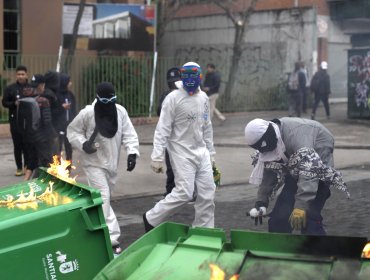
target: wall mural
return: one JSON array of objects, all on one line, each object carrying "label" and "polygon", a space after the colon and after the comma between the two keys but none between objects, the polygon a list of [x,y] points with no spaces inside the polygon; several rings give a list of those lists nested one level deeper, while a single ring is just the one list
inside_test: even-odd
[{"label": "wall mural", "polygon": [[[233,100],[232,102],[235,109],[250,106],[255,103],[254,99],[259,98],[258,94],[262,91],[267,91],[277,87],[281,81],[285,76],[283,69],[284,62],[281,58],[281,53],[286,53],[286,44],[277,42],[275,43],[267,42],[265,43],[252,43],[243,45],[243,54],[242,58],[239,62],[235,86],[231,95]],[[207,63],[215,63],[217,70],[221,72],[221,85],[220,94],[224,91],[228,77],[232,54],[232,46],[228,45],[206,46],[188,46],[181,45],[175,50],[176,63],[180,65],[187,61],[197,61],[205,72]],[[276,73],[281,73],[281,75],[276,75]],[[219,97],[222,99],[222,95]]]},{"label": "wall mural", "polygon": [[349,50],[348,57],[348,115],[351,117],[370,117],[370,74],[370,49],[360,49],[356,50]]}]

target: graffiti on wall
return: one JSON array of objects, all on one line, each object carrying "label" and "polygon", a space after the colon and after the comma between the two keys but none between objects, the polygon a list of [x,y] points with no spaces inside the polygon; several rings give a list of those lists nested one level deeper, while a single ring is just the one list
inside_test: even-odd
[{"label": "graffiti on wall", "polygon": [[[241,95],[245,96],[246,93],[251,93],[275,85],[279,82],[280,77],[275,73],[281,73],[283,66],[283,61],[279,59],[280,55],[274,55],[274,53],[284,47],[282,44],[260,43],[262,44],[245,44],[242,49],[243,53],[242,58],[239,62],[235,86],[231,96],[235,97]],[[232,45],[226,45],[210,46],[180,46],[175,51],[176,62],[180,65],[185,62],[190,61],[197,61],[204,70],[207,63],[214,63],[219,71],[222,73],[222,80],[221,91],[223,90],[228,79],[232,55]]]},{"label": "graffiti on wall", "polygon": [[354,54],[349,57],[349,86],[354,92],[354,100],[357,107],[363,106],[365,108],[369,108],[370,104],[369,94],[370,92],[370,49],[362,53],[358,53]]}]

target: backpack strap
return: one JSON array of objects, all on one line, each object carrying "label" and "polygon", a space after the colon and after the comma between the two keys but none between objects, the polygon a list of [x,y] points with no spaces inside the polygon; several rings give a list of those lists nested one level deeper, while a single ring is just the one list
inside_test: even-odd
[{"label": "backpack strap", "polygon": [[98,133],[98,129],[96,125],[94,129],[94,130],[88,141],[90,145],[91,144],[95,141],[95,139]]}]

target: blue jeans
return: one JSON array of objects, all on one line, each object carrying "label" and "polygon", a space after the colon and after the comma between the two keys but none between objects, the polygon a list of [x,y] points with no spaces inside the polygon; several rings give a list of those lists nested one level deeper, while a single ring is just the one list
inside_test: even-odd
[{"label": "blue jeans", "polygon": [[[279,196],[271,213],[269,214],[270,218],[268,222],[269,228],[269,232],[286,233],[291,233],[292,229],[289,222],[289,218],[294,208],[295,202],[295,195],[298,189],[297,180],[290,176],[287,176],[285,180],[285,184]],[[319,183],[318,190],[314,200],[310,202],[308,210],[306,212],[306,228],[301,230],[301,234],[312,235],[327,235],[322,224],[323,217],[322,219],[321,213],[326,201],[330,196],[330,192],[329,185],[320,180]]]}]

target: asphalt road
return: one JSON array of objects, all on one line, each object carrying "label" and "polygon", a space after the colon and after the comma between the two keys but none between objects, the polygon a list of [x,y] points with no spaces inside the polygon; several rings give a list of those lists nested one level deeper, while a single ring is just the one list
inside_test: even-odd
[{"label": "asphalt road", "polygon": [[[332,193],[326,204],[322,213],[324,218],[324,224],[328,235],[366,237],[370,240],[370,225],[369,221],[370,213],[370,201],[369,190],[370,180],[367,179],[363,180],[357,180],[349,182],[348,185],[351,195],[351,199],[347,199],[345,194],[333,188]],[[246,216],[246,212],[253,208],[256,198],[257,188],[250,185],[238,185],[232,186],[222,187],[216,191],[216,196],[215,227],[222,228],[228,233],[232,229],[236,229],[258,231],[267,231],[267,222],[265,219],[262,225],[255,225],[253,221]],[[161,199],[161,195],[120,199],[112,202],[112,206],[115,211],[120,224],[122,233],[121,240],[122,247],[125,248],[144,234],[144,227],[142,221],[142,214],[153,206],[157,201]],[[186,204],[180,212],[169,218],[170,221],[187,224],[191,224],[194,216],[193,204]],[[353,169],[348,169],[343,173],[361,172],[361,167]],[[363,166],[363,172],[366,172],[367,167]],[[269,209],[272,209],[273,203],[272,203]]]}]

